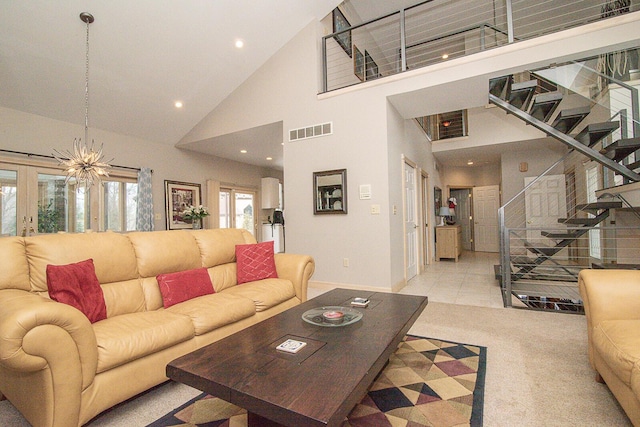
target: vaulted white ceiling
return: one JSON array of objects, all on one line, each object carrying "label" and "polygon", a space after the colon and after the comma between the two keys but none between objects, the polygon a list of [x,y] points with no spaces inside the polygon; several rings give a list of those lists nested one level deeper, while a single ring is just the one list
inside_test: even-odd
[{"label": "vaulted white ceiling", "polygon": [[[2,1],[0,17],[0,106],[77,124],[84,125],[86,24],[79,19],[80,12],[90,12],[96,19],[90,26],[90,126],[114,132],[172,145],[177,142],[271,56],[311,21],[321,19],[339,4],[340,0],[179,0],[117,0],[101,1],[71,0],[57,1],[43,0],[11,1]],[[237,39],[245,41],[242,50],[234,46]],[[183,108],[177,109],[174,105],[177,100],[183,102]]]}]

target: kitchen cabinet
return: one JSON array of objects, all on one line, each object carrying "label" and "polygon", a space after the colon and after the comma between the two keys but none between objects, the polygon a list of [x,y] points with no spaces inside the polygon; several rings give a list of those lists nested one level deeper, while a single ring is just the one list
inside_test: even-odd
[{"label": "kitchen cabinet", "polygon": [[261,179],[261,205],[262,209],[272,209],[281,208],[280,197],[279,180],[276,178],[266,177]]}]

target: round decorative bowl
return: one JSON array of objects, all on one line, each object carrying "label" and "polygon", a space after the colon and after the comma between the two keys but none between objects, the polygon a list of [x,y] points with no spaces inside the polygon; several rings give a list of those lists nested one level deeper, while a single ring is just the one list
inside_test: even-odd
[{"label": "round decorative bowl", "polygon": [[318,307],[307,311],[303,313],[302,318],[304,321],[314,325],[328,327],[340,327],[352,324],[360,320],[363,316],[362,312],[349,307],[333,306],[326,306],[324,307]]}]

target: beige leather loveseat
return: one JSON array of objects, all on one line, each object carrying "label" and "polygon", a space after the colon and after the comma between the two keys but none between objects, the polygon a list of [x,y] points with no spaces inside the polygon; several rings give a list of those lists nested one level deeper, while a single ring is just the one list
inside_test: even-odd
[{"label": "beige leather loveseat", "polygon": [[[35,426],[76,426],[84,424],[106,409],[166,380],[165,367],[171,360],[224,337],[306,300],[308,281],[314,270],[313,258],[304,255],[275,254],[277,277],[237,285],[236,276],[235,245],[255,243],[253,236],[244,230],[220,229],[215,230],[138,232],[119,234],[111,232],[0,238],[0,392]],[[68,305],[51,300],[48,295],[46,266],[74,263],[92,258],[107,308],[107,318],[92,324],[82,312]],[[165,308],[156,275],[195,269],[206,267],[215,292]]]},{"label": "beige leather loveseat", "polygon": [[640,426],[640,271],[632,270],[581,270],[579,277],[579,286],[586,313],[588,329],[588,353],[591,364],[597,372],[597,379],[605,382],[635,426]]}]

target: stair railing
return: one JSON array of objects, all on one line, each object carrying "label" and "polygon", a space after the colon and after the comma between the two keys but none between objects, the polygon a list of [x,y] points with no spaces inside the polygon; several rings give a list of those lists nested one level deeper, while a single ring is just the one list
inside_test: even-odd
[{"label": "stair railing", "polygon": [[[526,222],[524,219],[524,206],[514,206],[518,204],[524,205],[524,199],[526,192],[537,184],[540,180],[556,171],[572,154],[574,150],[570,150],[534,179],[507,202],[498,209],[498,219],[500,242],[500,272],[503,301],[505,307],[511,307],[512,280],[511,275],[511,240],[520,238],[513,234],[511,230],[526,230]],[[509,221],[515,221],[509,225]]]},{"label": "stair railing", "polygon": [[[323,75],[321,92],[327,92],[438,63],[454,58],[470,55],[484,50],[498,47],[610,18],[626,12],[621,9],[611,14],[603,15],[600,4],[585,0],[531,2],[510,0],[426,0],[377,18],[363,21],[347,0],[340,8],[340,12],[335,20],[338,25],[333,25],[334,15],[325,20],[328,35],[321,39]],[[406,52],[412,46],[420,46],[412,52]]]}]

